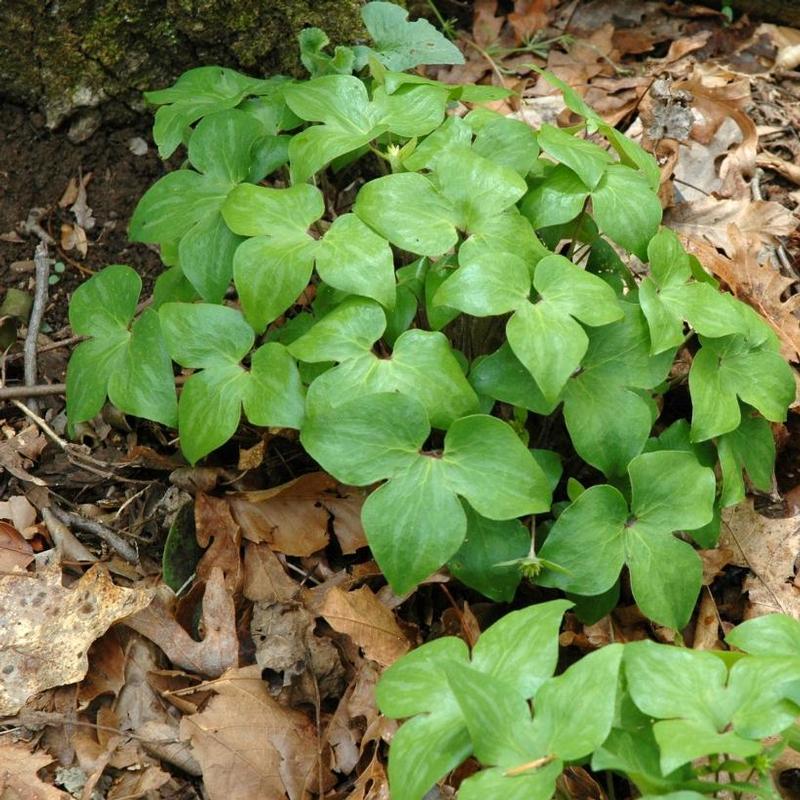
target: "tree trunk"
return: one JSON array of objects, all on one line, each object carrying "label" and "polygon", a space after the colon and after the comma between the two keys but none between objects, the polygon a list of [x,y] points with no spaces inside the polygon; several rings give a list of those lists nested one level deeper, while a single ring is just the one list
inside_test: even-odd
[{"label": "tree trunk", "polygon": [[143,110],[141,90],[166,87],[186,68],[210,64],[233,67],[254,75],[297,72],[299,65],[296,35],[303,27],[316,26],[325,30],[334,42],[352,42],[362,31],[359,0],[59,0],[0,0],[0,97],[44,112],[48,127],[56,127],[71,115],[99,118],[101,108],[106,119],[123,118]]}]

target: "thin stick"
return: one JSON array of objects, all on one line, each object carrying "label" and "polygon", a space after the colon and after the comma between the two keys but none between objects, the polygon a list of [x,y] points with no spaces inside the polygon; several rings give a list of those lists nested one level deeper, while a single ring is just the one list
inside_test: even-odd
[{"label": "thin stick", "polygon": [[[35,267],[35,295],[29,320],[27,334],[24,345],[24,379],[25,385],[31,387],[37,384],[37,340],[48,297],[49,277],[49,263],[47,244],[42,240],[36,248],[34,257]],[[28,407],[34,411],[38,411],[38,403],[35,399],[29,398]]]},{"label": "thin stick", "polygon": [[[88,337],[82,336],[73,336],[71,337],[51,342],[38,348],[38,353],[42,353],[52,351],[60,348],[67,347],[85,340]],[[24,353],[14,353],[7,356],[6,361],[9,362],[18,360],[23,357]]]},{"label": "thin stick", "polygon": [[[41,397],[59,395],[64,395],[66,392],[66,384],[60,383],[53,384],[40,384],[29,386],[20,385],[10,386],[0,386],[0,401],[11,400],[32,397]],[[179,375],[175,379],[175,385],[179,387],[183,385],[187,381],[189,376]]]},{"label": "thin stick", "polygon": [[66,511],[52,504],[50,509],[56,518],[64,524],[95,535],[102,539],[116,552],[127,561],[134,564],[139,564],[139,556],[136,550],[116,532],[99,522],[86,519],[78,514]]},{"label": "thin stick", "polygon": [[10,386],[0,387],[0,401],[37,397],[60,395],[64,394],[66,390],[66,385],[61,383],[56,384],[43,384],[28,386]]}]

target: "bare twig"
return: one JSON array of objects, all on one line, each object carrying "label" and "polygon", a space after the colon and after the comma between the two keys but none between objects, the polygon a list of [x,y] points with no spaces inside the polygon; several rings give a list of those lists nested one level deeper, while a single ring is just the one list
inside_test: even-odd
[{"label": "bare twig", "polygon": [[[38,348],[38,352],[39,354],[70,346],[85,340],[88,337],[82,336],[73,336],[71,337],[51,342]],[[18,360],[25,355],[22,353],[14,353],[6,356],[6,361],[10,362]]]},{"label": "bare twig", "polygon": [[[25,385],[30,387],[36,385],[37,375],[37,343],[39,331],[48,297],[49,263],[47,245],[45,241],[41,241],[35,251],[35,294],[28,325],[28,330],[24,345],[24,379]],[[29,397],[28,406],[33,411],[38,411],[38,401]]]},{"label": "bare twig", "polygon": [[95,535],[102,539],[116,552],[127,561],[134,564],[139,563],[139,556],[137,551],[119,534],[101,523],[93,520],[89,520],[76,513],[69,512],[52,505],[50,509],[56,518],[64,524]]},{"label": "bare twig", "polygon": [[0,401],[34,397],[40,397],[58,395],[64,394],[66,390],[66,384],[42,384],[30,386],[6,386],[0,387]]}]

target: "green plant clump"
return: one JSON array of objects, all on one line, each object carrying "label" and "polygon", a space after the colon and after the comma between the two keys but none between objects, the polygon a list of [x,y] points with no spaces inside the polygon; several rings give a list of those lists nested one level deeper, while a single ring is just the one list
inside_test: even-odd
[{"label": "green plant clump", "polygon": [[[371,43],[329,52],[323,31],[305,30],[299,43],[310,80],[254,79],[217,66],[189,70],[170,88],[146,95],[158,107],[153,135],[164,158],[185,146],[185,166],[162,177],[140,200],[129,228],[132,240],[158,244],[165,267],[148,308],[137,315],[142,281],[127,265],[110,266],[75,290],[69,312],[74,333],[89,337],[74,350],[66,378],[70,425],[93,418],[108,399],[123,412],[178,428],[182,453],[193,464],[230,440],[244,415],[251,425],[296,430],[307,453],[342,483],[371,488],[361,517],[372,552],[395,592],[404,594],[441,567],[493,600],[511,600],[522,575],[570,594],[584,619],[597,619],[616,604],[625,566],[634,600],[650,620],[678,631],[690,620],[701,585],[701,561],[693,545],[715,546],[722,508],[741,502],[746,484],[769,490],[775,454],[770,422],[783,421],[796,389],[774,333],[751,308],[722,291],[671,231],[660,227],[659,168],[650,154],[599,118],[570,87],[545,74],[584,123],[568,130],[545,124],[538,130],[484,107],[509,93],[491,86],[446,85],[406,71],[420,64],[459,62],[460,52],[430,24],[387,2],[371,2],[362,9]],[[546,797],[562,764],[592,757],[593,766],[624,771],[645,794],[713,792],[719,784],[689,765],[707,755],[718,771],[738,773],[742,763],[761,777],[774,751],[758,741],[786,730],[800,697],[782,693],[782,676],[751,696],[741,686],[754,669],[797,670],[797,654],[702,654],[646,644],[606,647],[553,680],[556,627],[564,602],[513,613],[484,634],[469,661],[464,645],[449,639],[424,646],[391,669],[380,686],[385,713],[415,719],[402,727],[392,750],[394,775],[414,763],[393,796],[413,799],[472,752],[489,768],[462,784],[461,797]],[[193,371],[177,396],[173,363]],[[436,735],[442,756],[417,769]],[[678,352],[692,357],[688,376],[673,368]],[[783,709],[767,723],[765,707]],[[533,720],[527,702],[538,692]]]}]

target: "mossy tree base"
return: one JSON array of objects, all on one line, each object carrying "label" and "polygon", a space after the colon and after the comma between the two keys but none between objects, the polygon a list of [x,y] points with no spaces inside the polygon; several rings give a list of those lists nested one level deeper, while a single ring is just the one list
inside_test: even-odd
[{"label": "mossy tree base", "polygon": [[49,126],[54,127],[78,109],[103,105],[112,117],[141,106],[141,91],[168,85],[185,69],[206,64],[230,66],[255,75],[296,72],[299,67],[296,35],[304,26],[322,27],[335,42],[352,42],[362,31],[358,0],[154,0],[63,0],[57,4],[46,0],[6,0],[0,3],[0,96],[43,111]]}]

